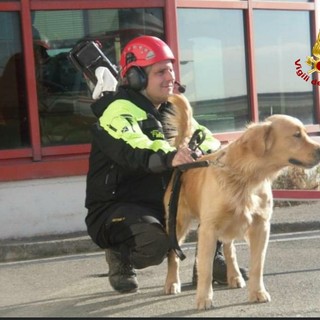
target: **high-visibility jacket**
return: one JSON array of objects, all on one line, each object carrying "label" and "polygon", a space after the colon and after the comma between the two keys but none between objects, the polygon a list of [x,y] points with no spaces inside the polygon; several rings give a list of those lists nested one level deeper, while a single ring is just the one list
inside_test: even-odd
[{"label": "high-visibility jacket", "polygon": [[[120,86],[116,94],[103,97],[92,105],[92,110],[99,120],[92,126],[92,143],[89,161],[89,170],[87,175],[86,196],[85,206],[88,210],[86,222],[90,235],[94,240],[101,225],[108,217],[107,209],[110,204],[122,202],[127,203],[135,203],[159,209],[159,214],[163,215],[163,196],[172,171],[172,160],[177,150],[169,145],[162,126],[163,114],[171,107],[170,103],[165,103],[157,110],[148,99],[140,93]],[[209,133],[206,140],[203,144],[203,151],[207,151],[212,145],[217,145],[217,140]]]}]

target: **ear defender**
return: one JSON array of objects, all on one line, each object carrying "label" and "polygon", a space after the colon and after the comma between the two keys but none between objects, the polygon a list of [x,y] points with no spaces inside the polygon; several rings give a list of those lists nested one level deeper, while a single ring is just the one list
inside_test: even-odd
[{"label": "ear defender", "polygon": [[133,66],[127,71],[126,76],[129,87],[133,89],[134,90],[139,91],[147,87],[147,76],[145,72],[142,68],[135,66]]},{"label": "ear defender", "polygon": [[[126,73],[126,76],[129,87],[133,89],[134,90],[139,91],[143,89],[147,86],[147,76],[145,72],[141,67],[137,66],[131,66]],[[131,52],[126,53],[126,65],[127,65],[137,60],[135,55]]]}]

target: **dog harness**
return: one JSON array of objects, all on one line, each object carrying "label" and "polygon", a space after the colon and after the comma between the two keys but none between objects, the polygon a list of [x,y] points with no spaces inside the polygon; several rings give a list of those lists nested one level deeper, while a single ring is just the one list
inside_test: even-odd
[{"label": "dog harness", "polygon": [[[181,165],[176,168],[173,173],[173,181],[171,194],[169,202],[168,232],[169,238],[172,248],[180,259],[180,260],[184,260],[186,257],[181,249],[177,239],[176,230],[176,222],[178,206],[179,197],[181,186],[181,177],[184,171],[194,168],[205,167],[209,167],[209,161],[199,161]],[[205,139],[205,133],[201,129],[197,129],[193,134],[188,144],[190,149],[195,152],[191,155],[196,159],[197,157],[195,151]]]}]

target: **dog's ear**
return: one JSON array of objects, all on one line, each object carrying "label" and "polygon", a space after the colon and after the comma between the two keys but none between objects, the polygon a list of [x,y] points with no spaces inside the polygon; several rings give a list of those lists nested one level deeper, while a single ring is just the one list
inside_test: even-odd
[{"label": "dog's ear", "polygon": [[265,150],[266,152],[270,150],[272,148],[274,140],[274,132],[272,126],[270,122],[265,122],[266,129],[265,134]]},{"label": "dog's ear", "polygon": [[263,122],[265,123],[253,124],[248,126],[248,133],[246,141],[247,146],[254,155],[258,157],[263,157],[267,151],[271,148],[273,143],[271,122]]}]

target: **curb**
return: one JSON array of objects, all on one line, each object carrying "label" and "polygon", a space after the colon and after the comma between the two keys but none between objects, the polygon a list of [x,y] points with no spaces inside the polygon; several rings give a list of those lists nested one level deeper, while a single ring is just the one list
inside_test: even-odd
[{"label": "curb", "polygon": [[[0,244],[0,263],[7,262],[11,262],[28,260],[46,258],[68,255],[90,253],[102,251],[103,250],[93,243],[91,239],[85,232],[80,232],[82,233],[71,234],[52,237],[48,240],[43,237],[39,237],[33,240],[27,239],[8,242]],[[307,222],[301,222],[283,223],[271,224],[271,234],[308,231],[313,230],[320,230],[320,221],[309,221]],[[197,238],[197,231],[195,228],[191,230],[186,238],[185,242],[195,242]]]}]

